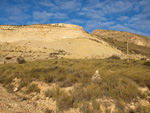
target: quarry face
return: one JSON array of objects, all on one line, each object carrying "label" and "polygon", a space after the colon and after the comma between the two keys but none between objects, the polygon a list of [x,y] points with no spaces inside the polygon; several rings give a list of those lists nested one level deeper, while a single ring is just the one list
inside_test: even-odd
[{"label": "quarry face", "polygon": [[66,24],[60,23],[62,24],[41,24],[33,25],[21,26],[5,25],[1,25],[0,28],[0,61],[1,63],[5,61],[8,62],[12,62],[16,61],[16,58],[20,56],[25,58],[27,60],[45,59],[58,58],[105,58],[115,54],[120,56],[121,52],[115,48],[112,47],[104,41],[91,36],[92,35],[86,32],[85,32],[83,28],[79,26],[70,24]]}]

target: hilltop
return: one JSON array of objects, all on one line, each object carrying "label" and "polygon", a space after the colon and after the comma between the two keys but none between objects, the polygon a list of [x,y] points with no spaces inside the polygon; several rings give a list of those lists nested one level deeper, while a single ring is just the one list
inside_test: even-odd
[{"label": "hilltop", "polygon": [[76,59],[83,58],[105,58],[109,57],[113,55],[120,55],[123,53],[122,52],[113,47],[112,48],[109,44],[102,40],[91,36],[92,35],[84,31],[82,27],[76,25],[68,24],[64,24],[60,23],[62,24],[48,24],[44,25],[44,24],[31,25],[23,26],[19,26],[1,25],[0,28],[0,41],[1,39],[0,48],[1,53],[0,56],[0,61],[3,62],[5,58],[10,59],[6,61],[8,62],[12,62],[16,61],[16,58],[20,56],[24,57],[27,60],[45,59],[58,58],[78,58]]}]

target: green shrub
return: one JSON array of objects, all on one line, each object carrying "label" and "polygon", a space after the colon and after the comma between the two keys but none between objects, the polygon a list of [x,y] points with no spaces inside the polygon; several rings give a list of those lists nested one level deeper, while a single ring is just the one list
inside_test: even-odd
[{"label": "green shrub", "polygon": [[135,109],[133,110],[128,111],[131,113],[149,113],[150,111],[150,106],[140,106]]},{"label": "green shrub", "polygon": [[97,85],[93,83],[92,83],[88,85],[84,88],[84,98],[87,100],[95,99],[101,97],[101,88]]},{"label": "green shrub", "polygon": [[78,84],[74,86],[73,94],[74,102],[77,103],[78,103],[84,100],[85,98],[83,86],[80,84]]},{"label": "green shrub", "polygon": [[103,82],[102,90],[104,94],[104,95],[120,100],[120,99],[126,101],[124,102],[129,102],[133,100],[131,99],[138,97],[136,96],[140,96],[141,93],[140,92],[138,89],[138,88],[137,84],[130,79],[126,78],[127,77],[117,76],[113,76],[108,79],[108,80]]},{"label": "green shrub", "polygon": [[26,87],[29,86],[30,82],[31,84],[31,80],[26,79],[22,79],[19,83],[19,89],[20,89],[26,86]]},{"label": "green shrub", "polygon": [[46,109],[44,113],[53,113],[53,110],[51,110],[47,108]]},{"label": "green shrub", "polygon": [[116,55],[112,55],[112,56],[108,58],[110,59],[120,59],[120,57]]},{"label": "green shrub", "polygon": [[63,91],[59,93],[59,95],[56,100],[56,104],[60,111],[67,110],[72,107],[73,107],[73,101],[74,103],[73,96],[72,95],[67,93]]},{"label": "green shrub", "polygon": [[40,89],[38,88],[37,84],[32,84],[27,87],[28,89],[27,88],[27,93],[35,92],[40,93]]},{"label": "green shrub", "polygon": [[139,60],[147,60],[147,58],[142,58]]},{"label": "green shrub", "polygon": [[11,84],[9,84],[5,86],[8,92],[12,93],[13,91],[14,86]]},{"label": "green shrub", "polygon": [[62,82],[61,88],[62,87],[69,87],[73,85],[77,82],[78,82],[78,77],[77,77],[73,75],[67,75],[66,78],[66,80]]},{"label": "green shrub", "polygon": [[100,103],[99,103],[95,100],[93,100],[92,103],[93,109],[96,110],[100,110]]},{"label": "green shrub", "polygon": [[11,76],[0,76],[0,84],[1,82],[4,86],[9,84],[13,81],[13,77]]},{"label": "green shrub", "polygon": [[18,63],[21,64],[25,63],[26,62],[24,58],[22,57],[18,57],[17,60]]},{"label": "green shrub", "polygon": [[50,97],[48,98],[54,97],[55,93],[56,93],[54,89],[50,89],[52,90],[48,89],[46,92],[45,90],[45,97]]},{"label": "green shrub", "polygon": [[146,61],[148,62],[144,62],[143,65],[148,66],[150,67],[150,61]]},{"label": "green shrub", "polygon": [[45,97],[47,97],[52,98],[56,100],[57,98],[58,96],[59,98],[60,92],[60,88],[59,87],[55,87],[51,89],[49,89],[46,91],[45,92]]},{"label": "green shrub", "polygon": [[86,102],[85,101],[80,109],[81,112],[82,110],[82,113],[92,113],[92,111],[89,106],[90,106],[89,103]]},{"label": "green shrub", "polygon": [[40,79],[47,83],[49,83],[53,81],[54,79],[54,75],[50,74],[46,74],[48,73],[45,74],[40,76],[42,78]]}]

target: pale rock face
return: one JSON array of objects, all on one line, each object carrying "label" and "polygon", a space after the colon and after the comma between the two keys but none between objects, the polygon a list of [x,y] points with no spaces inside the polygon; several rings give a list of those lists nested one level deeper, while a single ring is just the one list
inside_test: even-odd
[{"label": "pale rock face", "polygon": [[[84,31],[82,27],[75,25],[70,24],[66,24],[60,23],[62,24],[49,24],[43,25],[45,24],[34,25],[20,26],[0,25],[0,62],[4,62],[2,61],[7,57],[11,57],[11,59],[7,61],[7,63],[15,61],[20,56],[24,58],[28,61],[29,60],[43,59],[60,58],[75,58],[79,59],[88,58],[88,59],[95,58],[107,58],[115,54],[116,55],[120,55],[123,53],[117,49],[110,46],[109,44],[102,40],[92,37],[92,35]],[[57,54],[57,56],[51,55],[53,56],[49,56],[52,54]],[[63,54],[62,52],[63,49]]]},{"label": "pale rock face", "polygon": [[86,37],[92,37],[86,33],[83,29],[84,28],[75,25],[65,24],[48,24],[46,25],[38,25],[20,26],[9,26],[1,25],[0,28],[0,38],[1,42],[12,42],[24,40],[35,40],[52,42],[53,41],[57,41],[64,38],[69,38]]}]

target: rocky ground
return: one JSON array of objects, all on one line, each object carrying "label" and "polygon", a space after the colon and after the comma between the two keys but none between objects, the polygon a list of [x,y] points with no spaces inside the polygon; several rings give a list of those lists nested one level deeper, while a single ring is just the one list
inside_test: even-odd
[{"label": "rocky ground", "polygon": [[3,113],[21,113],[19,112],[24,113],[33,113],[37,111],[35,106],[32,104],[25,101],[20,100],[22,99],[18,99],[18,98],[15,94],[9,93],[8,93],[4,87],[0,86],[0,112]]}]

